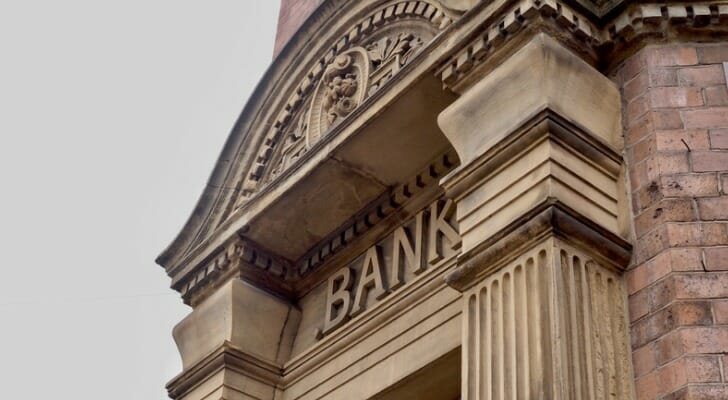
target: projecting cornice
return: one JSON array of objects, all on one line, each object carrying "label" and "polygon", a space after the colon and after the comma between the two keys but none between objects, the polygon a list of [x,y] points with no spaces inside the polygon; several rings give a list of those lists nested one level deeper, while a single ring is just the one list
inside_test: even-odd
[{"label": "projecting cornice", "polygon": [[[472,40],[451,57],[438,71],[445,85],[460,93],[493,66],[493,58],[498,58],[501,50],[508,51],[516,39],[537,30],[548,32],[559,38],[588,61],[606,71],[616,66],[636,49],[648,43],[667,41],[682,37],[708,39],[728,35],[728,4],[720,1],[679,3],[670,4],[658,3],[631,4],[627,2],[620,3],[621,12],[610,18],[592,18],[579,12],[572,2],[556,0],[522,0],[485,20]],[[615,5],[610,11],[617,10]]]},{"label": "projecting cornice", "polygon": [[246,105],[232,131],[195,210],[176,239],[156,260],[173,279],[173,285],[188,301],[201,291],[233,275],[270,287],[285,297],[296,292],[296,279],[340,246],[336,233],[359,216],[374,210],[438,157],[452,149],[436,124],[435,117],[457,97],[537,34],[546,32],[604,73],[645,43],[670,40],[681,35],[710,38],[728,33],[728,4],[717,2],[663,4],[575,0],[511,0],[491,1],[459,0],[369,0],[365,1],[327,0],[312,14],[273,62]]},{"label": "projecting cornice", "polygon": [[[353,5],[342,0],[332,0],[323,3],[306,22],[277,58],[262,79],[234,127],[195,211],[178,237],[157,260],[167,268],[173,267],[185,254],[211,234],[224,220],[254,197],[293,164],[336,124],[380,87],[441,30],[448,26],[459,15],[457,10],[441,6],[438,1],[361,1]],[[372,75],[364,77],[363,61],[371,63]],[[346,85],[357,87],[356,93],[348,94]],[[352,81],[347,75],[357,76]]]},{"label": "projecting cornice", "polygon": [[[301,257],[310,254],[317,242],[328,239],[335,228],[408,179],[434,157],[447,149],[446,140],[436,131],[435,116],[452,99],[435,84],[428,66],[414,61],[461,13],[456,7],[445,7],[438,1],[391,1],[348,2],[330,1],[323,4],[312,16],[274,62],[245,108],[228,141],[198,207],[179,236],[158,260],[173,278],[173,287],[190,296],[190,289],[219,280],[229,263],[219,261],[231,254],[230,243],[238,239],[256,248],[256,254],[267,254],[264,258],[281,260],[277,265],[307,264]],[[409,158],[410,164],[400,171],[384,164],[397,162],[394,152],[379,162],[376,157],[361,159],[354,146],[344,144],[373,119],[367,113],[398,103],[405,108],[415,107],[432,115],[427,122],[414,114],[377,132],[380,137],[368,137],[366,146],[381,146],[386,137],[407,131],[387,147],[391,152],[420,135],[421,154]],[[283,280],[288,273],[262,268],[267,274],[264,280]],[[416,65],[424,67],[404,81],[400,78]],[[419,92],[405,103],[398,97],[406,91]],[[320,212],[327,212],[326,225],[312,220]],[[302,219],[286,227],[281,222]],[[417,83],[424,76],[429,77],[426,84]],[[319,39],[314,42],[307,39],[313,36]]]}]

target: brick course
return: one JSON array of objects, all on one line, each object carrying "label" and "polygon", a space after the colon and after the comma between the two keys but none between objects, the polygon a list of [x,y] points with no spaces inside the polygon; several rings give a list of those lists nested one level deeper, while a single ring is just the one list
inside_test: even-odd
[{"label": "brick course", "polygon": [[722,62],[728,61],[728,44],[647,46],[624,62],[615,75],[623,94],[625,121],[625,153],[631,197],[635,243],[632,265],[626,275],[637,399],[644,400],[728,399],[728,253],[728,94]]}]

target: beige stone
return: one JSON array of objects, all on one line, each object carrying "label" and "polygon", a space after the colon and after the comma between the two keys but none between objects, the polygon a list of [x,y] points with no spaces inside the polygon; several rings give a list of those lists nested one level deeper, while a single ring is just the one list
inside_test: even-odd
[{"label": "beige stone", "polygon": [[540,34],[497,68],[468,90],[452,105],[438,117],[439,124],[465,165],[476,159],[513,131],[544,110],[551,110],[614,148],[621,148],[621,102],[618,90],[611,81],[547,35]]},{"label": "beige stone", "polygon": [[218,290],[175,327],[174,334],[185,368],[191,367],[208,355],[227,344],[269,364],[279,364],[287,359],[300,316],[300,311],[293,306],[242,281],[232,280]]},{"label": "beige stone", "polygon": [[463,248],[458,267],[447,280],[464,293],[462,397],[466,399],[512,399],[527,398],[582,399],[633,398],[624,288],[622,272],[628,262],[619,218],[626,208],[622,202],[621,157],[615,146],[619,146],[620,98],[612,82],[546,35],[536,35],[529,43],[479,81],[439,116],[439,124],[458,152],[462,164],[441,182],[457,204]]},{"label": "beige stone", "polygon": [[611,266],[605,265],[561,240],[549,237],[464,292],[463,355],[464,376],[462,399],[530,399],[534,398],[573,399],[633,399],[629,348],[627,343],[626,298],[623,281]]},{"label": "beige stone", "polygon": [[659,4],[591,1],[475,0],[325,0],[276,58],[235,126],[198,205],[181,233],[158,260],[192,311],[174,330],[184,369],[167,386],[171,398],[188,400],[261,399],[275,400],[352,399],[488,400],[549,399],[634,399],[623,275],[630,262],[633,241],[622,135],[622,99],[614,81],[629,80],[639,85],[643,65],[631,58],[617,78],[607,74],[636,49],[653,40],[711,40],[727,33],[728,8],[715,2],[671,6],[663,13]]},{"label": "beige stone", "polygon": [[[618,203],[624,188],[620,183],[621,157],[615,145],[619,144],[616,138],[620,124],[619,95],[612,82],[547,36],[539,35],[467,92],[439,116],[440,125],[459,153],[462,163],[460,167],[443,180],[443,185],[458,204],[458,219],[465,252],[470,251],[491,234],[497,232],[532,210],[552,201],[560,202],[616,234],[627,235],[624,219],[619,215],[626,213],[626,205]],[[491,93],[503,94],[495,97]]]}]

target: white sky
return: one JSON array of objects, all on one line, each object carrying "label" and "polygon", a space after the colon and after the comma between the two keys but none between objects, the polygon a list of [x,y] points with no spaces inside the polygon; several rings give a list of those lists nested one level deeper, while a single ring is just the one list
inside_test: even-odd
[{"label": "white sky", "polygon": [[279,0],[0,0],[0,249],[0,399],[122,400],[167,398],[164,386],[182,367],[171,334],[172,327],[190,311],[169,287],[169,279],[153,260],[174,237],[193,208],[236,117],[271,60]]}]

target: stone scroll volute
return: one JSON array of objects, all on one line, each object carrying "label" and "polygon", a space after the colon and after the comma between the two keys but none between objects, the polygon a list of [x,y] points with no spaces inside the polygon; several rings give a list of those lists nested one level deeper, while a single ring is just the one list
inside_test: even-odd
[{"label": "stone scroll volute", "polygon": [[330,127],[344,119],[365,99],[367,93],[370,65],[365,49],[359,47],[355,47],[337,56],[327,68],[314,93],[308,117],[308,130],[306,136],[306,144],[309,148],[320,139]]}]

